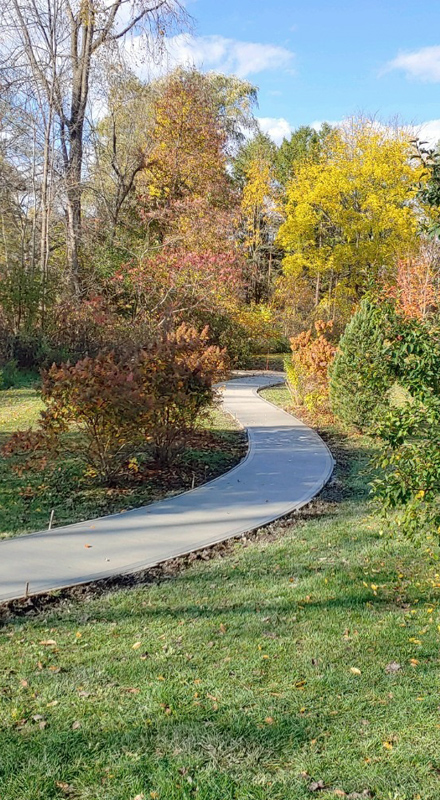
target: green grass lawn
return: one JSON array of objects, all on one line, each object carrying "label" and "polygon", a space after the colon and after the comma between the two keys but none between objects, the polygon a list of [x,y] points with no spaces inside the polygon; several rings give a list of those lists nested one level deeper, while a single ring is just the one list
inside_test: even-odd
[{"label": "green grass lawn", "polygon": [[[28,472],[18,475],[11,470],[11,460],[0,457],[0,539],[47,528],[50,515],[54,508],[54,527],[143,505],[173,493],[189,489],[224,472],[236,464],[246,452],[245,436],[235,421],[216,407],[193,437],[188,447],[169,469],[164,470],[148,469],[147,474],[139,475],[117,488],[109,489],[84,476],[84,467],[77,458],[65,456],[59,460],[55,469],[36,473]],[[43,405],[36,390],[36,375],[23,375],[19,387],[0,392],[0,448],[14,430],[27,428],[35,424]]]},{"label": "green grass lawn", "polygon": [[288,353],[278,353],[272,354],[253,354],[247,359],[246,366],[243,368],[250,370],[267,370],[284,371],[284,360]]},{"label": "green grass lawn", "polygon": [[[439,626],[440,566],[408,542],[381,535],[379,523],[369,517],[364,473],[369,441],[348,437],[339,443],[340,466],[332,483],[317,502],[295,521],[276,524],[245,546],[238,542],[209,562],[200,561],[164,581],[63,602],[33,617],[7,618],[0,634],[0,671],[3,676],[0,698],[0,800],[48,800],[55,797],[82,800],[190,800],[297,800],[372,797],[378,800],[438,800],[440,794]],[[281,389],[271,399],[284,400]]]}]

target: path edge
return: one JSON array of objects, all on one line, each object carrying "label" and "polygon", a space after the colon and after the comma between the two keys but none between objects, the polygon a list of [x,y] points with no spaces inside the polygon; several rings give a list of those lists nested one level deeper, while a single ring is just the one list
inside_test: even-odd
[{"label": "path edge", "polygon": [[[325,448],[328,460],[328,465],[322,479],[307,496],[291,505],[275,516],[271,515],[264,519],[254,528],[238,528],[228,534],[200,545],[196,548],[176,552],[164,559],[128,566],[124,569],[107,570],[96,574],[92,579],[88,579],[74,583],[60,584],[49,589],[35,592],[30,591],[27,596],[23,594],[0,600],[0,607],[19,600],[44,595],[51,595],[55,592],[80,586],[85,586],[121,576],[133,575],[153,569],[175,559],[182,558],[220,544],[259,530],[274,522],[278,521],[303,508],[319,495],[332,476],[336,463],[329,447],[316,430],[312,428],[301,420],[260,395],[260,391],[285,383],[285,376],[280,372],[280,379],[261,387],[253,388],[252,392],[264,402],[280,411],[290,418],[296,420],[315,436]],[[198,487],[178,494],[189,494],[220,479],[232,473],[244,464],[252,456],[252,438],[248,435],[248,450],[243,459],[230,470]],[[80,523],[74,523],[59,527],[68,528],[100,519],[109,519],[120,514],[113,514]],[[48,534],[46,530],[23,535],[20,539],[24,539],[29,536],[37,536],[41,534]],[[5,546],[9,542],[15,542],[15,537],[3,541],[0,545]],[[150,507],[146,505],[132,510],[137,510]],[[230,412],[225,412],[235,419],[235,415]],[[240,422],[242,430],[249,431]],[[243,375],[235,377],[236,381],[241,377],[249,377]],[[54,534],[60,529],[53,528]]]}]

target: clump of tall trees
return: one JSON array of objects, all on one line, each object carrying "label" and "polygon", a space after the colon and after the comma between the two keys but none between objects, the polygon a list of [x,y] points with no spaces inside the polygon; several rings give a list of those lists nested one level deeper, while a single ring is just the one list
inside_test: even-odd
[{"label": "clump of tall trees", "polygon": [[76,358],[118,345],[111,330],[118,330],[122,349],[137,339],[140,346],[159,329],[171,330],[183,322],[210,329],[211,343],[228,348],[233,361],[247,364],[251,350],[285,349],[290,339],[318,322],[332,321],[335,341],[361,298],[417,251],[419,235],[426,216],[427,164],[407,133],[358,118],[335,129],[325,124],[319,132],[303,125],[278,147],[259,130],[255,115],[257,95],[254,86],[236,77],[179,68],[145,82],[137,78],[127,60],[126,36],[144,31],[147,62],[163,49],[166,32],[189,23],[183,8],[171,0],[154,4],[146,0],[136,6],[117,0],[104,9],[90,0],[77,4],[47,2],[27,5],[16,0],[8,7],[0,53],[5,81],[0,108],[0,298],[1,360],[39,366]]}]

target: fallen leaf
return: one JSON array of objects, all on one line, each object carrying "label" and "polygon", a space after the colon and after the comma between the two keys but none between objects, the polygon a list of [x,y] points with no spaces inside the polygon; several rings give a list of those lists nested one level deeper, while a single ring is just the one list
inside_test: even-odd
[{"label": "fallen leaf", "polygon": [[40,730],[44,730],[47,725],[47,721],[43,719],[43,720],[39,722],[39,726]]},{"label": "fallen leaf", "polygon": [[395,661],[391,661],[385,668],[385,672],[389,674],[392,674],[397,672],[401,669],[401,665]]},{"label": "fallen leaf", "polygon": [[57,700],[53,700],[47,704],[47,707],[53,707],[59,704]]},{"label": "fallen leaf", "polygon": [[383,747],[388,750],[392,750],[393,748],[393,747],[392,743],[388,741],[384,741],[383,743]]},{"label": "fallen leaf", "polygon": [[140,648],[141,646],[141,642],[139,641],[135,643],[134,643],[132,647],[132,649],[134,649],[135,650]]},{"label": "fallen leaf", "polygon": [[226,631],[226,626],[222,623],[221,623],[219,628],[221,633],[224,634]]},{"label": "fallen leaf", "polygon": [[135,796],[133,800],[145,800],[145,795],[143,794],[139,794]]},{"label": "fallen leaf", "polygon": [[69,794],[73,792],[74,790],[73,786],[65,782],[60,781],[56,781],[56,787],[63,791],[64,793]]},{"label": "fallen leaf", "polygon": [[28,687],[28,683],[27,680],[21,679],[20,682],[21,686],[25,688]]},{"label": "fallen leaf", "polygon": [[85,549],[89,549],[93,547],[93,546],[89,544],[86,544],[84,545]]},{"label": "fallen leaf", "polygon": [[319,781],[312,782],[308,787],[309,791],[313,792],[320,791],[325,789],[325,785],[323,781],[319,779]]},{"label": "fallen leaf", "polygon": [[78,721],[74,721],[72,725],[72,729],[74,730],[78,730],[81,726],[81,723]]},{"label": "fallen leaf", "polygon": [[339,789],[335,789],[333,792],[334,795],[338,797],[346,797],[346,795],[345,791]]},{"label": "fallen leaf", "polygon": [[361,675],[361,671],[359,668],[355,667],[351,667],[350,670],[351,673],[355,675]]},{"label": "fallen leaf", "polygon": [[42,715],[38,714],[34,715],[33,715],[32,719],[37,722],[44,719]]},{"label": "fallen leaf", "polygon": [[46,646],[52,646],[56,645],[56,641],[52,639],[47,639],[49,640],[44,640],[40,641],[40,644]]},{"label": "fallen leaf", "polygon": [[274,723],[274,719],[271,717],[266,717],[265,720],[266,724],[271,725]]},{"label": "fallen leaf", "polygon": [[416,659],[415,658],[411,658],[410,660],[410,664],[413,666],[415,666],[419,665],[420,662]]}]

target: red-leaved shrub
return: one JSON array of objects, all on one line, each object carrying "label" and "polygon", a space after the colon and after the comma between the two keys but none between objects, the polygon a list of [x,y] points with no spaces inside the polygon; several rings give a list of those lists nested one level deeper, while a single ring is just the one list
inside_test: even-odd
[{"label": "red-leaved shrub", "polygon": [[208,345],[208,332],[205,328],[201,333],[183,324],[176,331],[162,335],[127,361],[117,359],[114,353],[102,353],[93,358],[88,357],[74,364],[53,365],[43,376],[42,397],[46,405],[37,429],[15,433],[3,448],[4,455],[18,455],[25,466],[34,467],[56,458],[60,451],[74,451],[100,479],[109,484],[113,484],[136,452],[149,447],[159,463],[168,463],[184,444],[203,410],[211,404],[215,397],[214,382],[221,378],[226,368],[224,351]]}]

